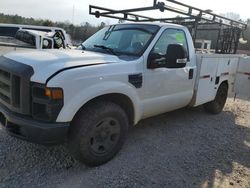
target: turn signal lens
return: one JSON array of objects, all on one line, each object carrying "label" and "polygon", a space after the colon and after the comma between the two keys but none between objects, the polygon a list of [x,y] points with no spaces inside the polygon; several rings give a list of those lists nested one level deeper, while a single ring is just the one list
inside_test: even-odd
[{"label": "turn signal lens", "polygon": [[51,90],[47,88],[45,90],[45,96],[47,96],[47,97],[51,98],[52,94]]},{"label": "turn signal lens", "polygon": [[63,93],[62,89],[54,88],[46,88],[45,91],[45,96],[46,96],[52,99],[63,99]]}]

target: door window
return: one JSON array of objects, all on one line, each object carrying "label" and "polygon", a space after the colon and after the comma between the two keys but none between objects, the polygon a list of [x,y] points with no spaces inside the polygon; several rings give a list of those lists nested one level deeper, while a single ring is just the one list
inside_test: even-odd
[{"label": "door window", "polygon": [[187,43],[186,36],[183,30],[175,29],[166,29],[162,34],[156,43],[151,53],[156,53],[162,56],[163,57],[159,60],[156,61],[161,64],[166,64],[167,62],[165,56],[167,53],[168,46],[171,44],[177,44],[182,45],[187,52],[188,52],[188,47]]}]

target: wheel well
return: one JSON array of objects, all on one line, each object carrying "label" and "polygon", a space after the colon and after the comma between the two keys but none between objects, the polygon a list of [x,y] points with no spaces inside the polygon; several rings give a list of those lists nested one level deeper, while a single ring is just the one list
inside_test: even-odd
[{"label": "wheel well", "polygon": [[108,94],[102,95],[92,99],[86,103],[81,107],[79,111],[83,109],[87,106],[93,103],[95,103],[99,101],[107,101],[112,102],[120,106],[125,112],[127,116],[129,121],[129,125],[134,125],[134,107],[132,102],[130,98],[127,96],[123,94],[115,93],[111,93],[113,94]]},{"label": "wheel well", "polygon": [[222,84],[226,84],[227,88],[229,87],[228,82],[226,79],[225,81],[223,81],[220,85],[221,87]]}]

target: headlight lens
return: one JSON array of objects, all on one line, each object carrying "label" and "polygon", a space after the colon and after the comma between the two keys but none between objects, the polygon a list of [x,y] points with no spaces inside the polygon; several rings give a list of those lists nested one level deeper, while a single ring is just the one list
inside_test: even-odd
[{"label": "headlight lens", "polygon": [[35,119],[43,121],[50,122],[56,121],[56,119],[59,113],[63,106],[63,90],[60,88],[49,88],[42,84],[34,83],[32,85],[32,107],[31,105],[32,113],[32,117]]}]

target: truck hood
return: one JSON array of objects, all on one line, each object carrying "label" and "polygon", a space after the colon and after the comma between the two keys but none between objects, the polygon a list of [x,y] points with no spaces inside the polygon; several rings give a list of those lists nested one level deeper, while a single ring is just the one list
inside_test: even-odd
[{"label": "truck hood", "polygon": [[53,50],[41,50],[17,51],[9,53],[3,56],[10,59],[24,64],[29,65],[33,68],[35,74],[31,77],[31,81],[43,83],[46,83],[47,78],[48,78],[56,72],[65,69],[73,67],[86,66],[91,66],[118,62],[122,61],[117,56],[106,54],[94,52],[77,50]]}]

